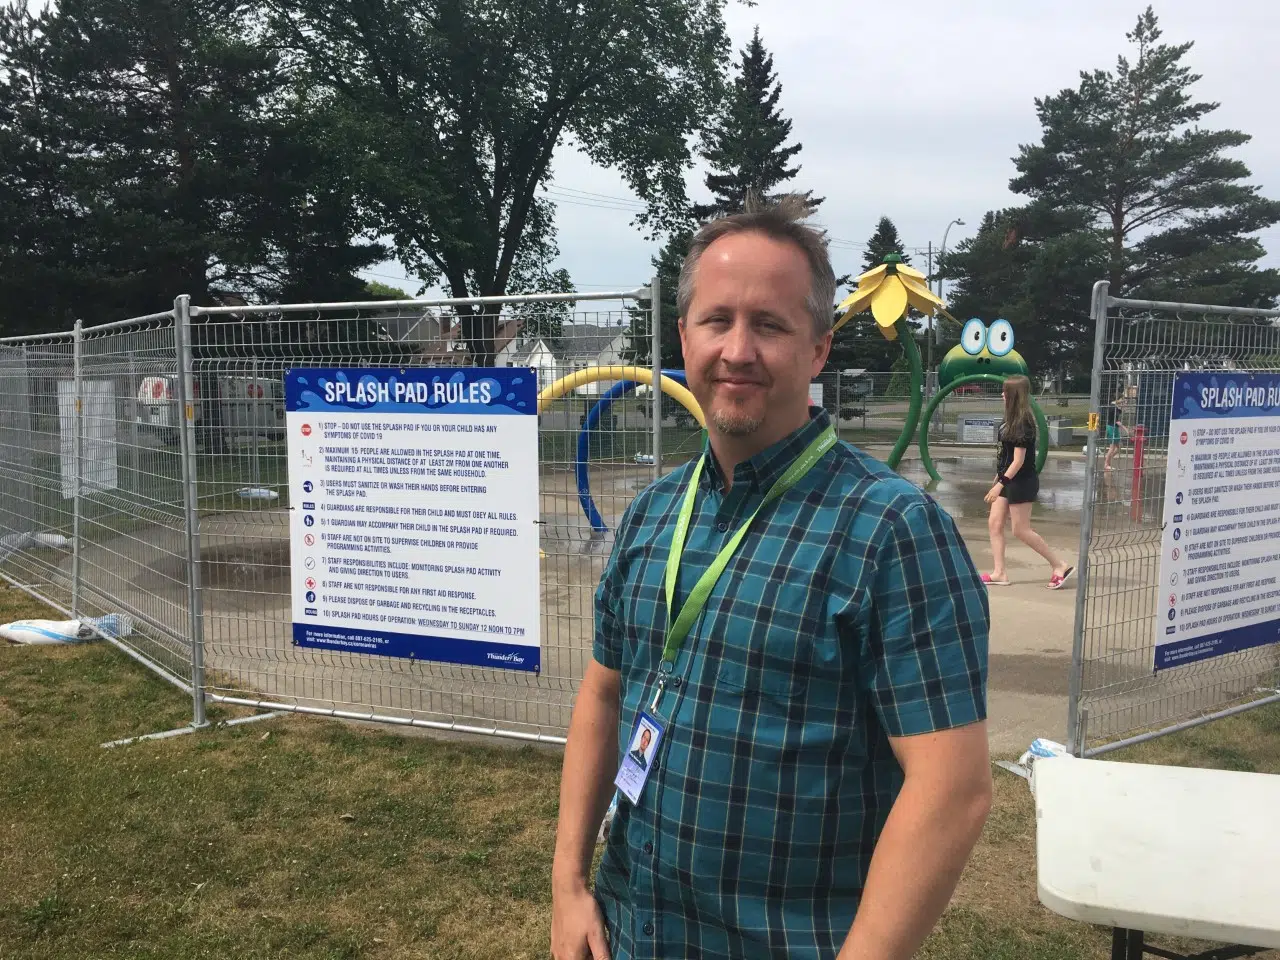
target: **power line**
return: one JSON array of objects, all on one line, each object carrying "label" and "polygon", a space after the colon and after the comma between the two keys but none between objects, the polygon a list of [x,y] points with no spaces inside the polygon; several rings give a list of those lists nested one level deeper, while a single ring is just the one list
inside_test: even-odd
[{"label": "power line", "polygon": [[562,186],[555,185],[547,188],[549,192],[557,192],[595,200],[603,200],[636,206],[645,207],[644,202],[636,199],[595,193]]}]

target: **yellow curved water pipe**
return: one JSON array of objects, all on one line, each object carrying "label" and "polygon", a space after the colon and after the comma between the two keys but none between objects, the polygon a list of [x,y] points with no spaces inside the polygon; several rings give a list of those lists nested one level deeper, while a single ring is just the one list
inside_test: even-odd
[{"label": "yellow curved water pipe", "polygon": [[[589,367],[558,379],[538,394],[538,413],[542,413],[548,404],[580,386],[594,382],[608,380],[630,380],[652,386],[653,377],[651,368],[633,366],[612,365],[608,366]],[[696,400],[687,388],[663,374],[660,379],[661,390],[679,402],[697,421],[700,427],[705,428],[705,418]]]}]

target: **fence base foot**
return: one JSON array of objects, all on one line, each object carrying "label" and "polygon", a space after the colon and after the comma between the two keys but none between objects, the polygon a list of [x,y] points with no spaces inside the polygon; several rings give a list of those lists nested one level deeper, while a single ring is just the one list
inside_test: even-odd
[{"label": "fence base foot", "polygon": [[213,723],[205,723],[200,725],[190,724],[186,726],[170,730],[132,737],[100,744],[102,748],[107,749],[124,746],[145,741],[165,739],[193,733],[201,730],[236,726],[257,721],[283,716],[282,712],[276,712],[259,714]]}]

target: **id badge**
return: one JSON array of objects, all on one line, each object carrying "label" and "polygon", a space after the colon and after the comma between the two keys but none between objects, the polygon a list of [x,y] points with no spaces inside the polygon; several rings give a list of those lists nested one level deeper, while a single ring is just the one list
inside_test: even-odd
[{"label": "id badge", "polygon": [[616,787],[633,805],[638,804],[640,796],[652,768],[656,752],[664,732],[664,724],[648,712],[642,711],[638,713],[636,725],[614,782]]}]

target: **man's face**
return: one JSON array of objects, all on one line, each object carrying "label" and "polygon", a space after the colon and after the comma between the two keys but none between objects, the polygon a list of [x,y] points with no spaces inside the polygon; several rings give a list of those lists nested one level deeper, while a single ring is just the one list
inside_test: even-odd
[{"label": "man's face", "polygon": [[709,428],[731,438],[760,434],[764,447],[780,439],[807,419],[809,383],[820,373],[829,352],[831,333],[815,339],[812,319],[805,304],[812,283],[806,257],[799,247],[752,232],[723,236],[705,250],[696,268],[693,299],[679,327],[689,387],[706,415]]},{"label": "man's face", "polygon": [[651,732],[646,728],[642,730],[639,746],[641,752],[647,751],[651,741]]}]

